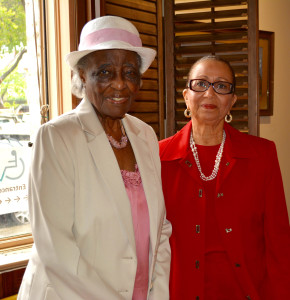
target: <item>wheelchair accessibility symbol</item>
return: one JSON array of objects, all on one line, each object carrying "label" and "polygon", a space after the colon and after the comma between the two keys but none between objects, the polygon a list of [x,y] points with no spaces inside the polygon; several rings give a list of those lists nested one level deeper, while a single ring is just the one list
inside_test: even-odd
[{"label": "wheelchair accessibility symbol", "polygon": [[24,173],[25,169],[25,165],[23,160],[22,158],[18,158],[16,149],[11,151],[11,156],[7,159],[9,159],[3,170],[1,175],[0,182],[5,178],[12,180],[16,180],[20,178]]}]

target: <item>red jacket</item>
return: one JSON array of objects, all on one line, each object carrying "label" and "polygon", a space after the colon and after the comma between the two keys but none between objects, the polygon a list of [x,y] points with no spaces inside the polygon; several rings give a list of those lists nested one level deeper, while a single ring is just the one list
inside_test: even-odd
[{"label": "red jacket", "polygon": [[[275,146],[273,142],[260,138],[241,133],[225,123],[226,139],[223,156],[217,178],[215,205],[218,227],[227,253],[237,279],[241,286],[246,299],[259,300],[290,300],[290,229],[282,180]],[[162,174],[163,188],[167,211],[167,218],[172,223],[173,231],[170,241],[172,249],[172,258],[170,284],[171,300],[204,299],[204,252],[205,238],[204,233],[206,202],[204,191],[203,182],[200,178],[189,144],[189,139],[192,125],[190,121],[183,129],[173,136],[164,140],[160,141],[160,154],[162,165]]]}]

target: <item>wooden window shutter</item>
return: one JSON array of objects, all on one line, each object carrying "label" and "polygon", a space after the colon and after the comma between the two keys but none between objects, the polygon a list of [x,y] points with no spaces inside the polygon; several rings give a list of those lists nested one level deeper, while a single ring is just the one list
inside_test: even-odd
[{"label": "wooden window shutter", "polygon": [[236,91],[238,100],[232,110],[233,120],[231,125],[241,131],[257,135],[258,131],[258,7],[257,0],[221,0],[203,1],[167,0],[165,4],[165,19],[164,23],[165,35],[165,46],[166,102],[167,136],[172,135],[183,127],[188,121],[183,114],[185,105],[182,93],[187,81],[187,75],[191,65],[202,56],[215,54],[229,61],[235,71],[237,84]]},{"label": "wooden window shutter", "polygon": [[[76,51],[78,48],[81,31],[84,25],[89,21],[95,17],[95,0],[86,0],[84,1],[69,1],[69,10],[70,20],[69,18],[70,26],[70,47],[71,51]],[[72,108],[74,108],[80,103],[81,99],[76,97],[75,95],[72,95]]]},{"label": "wooden window shutter", "polygon": [[164,138],[164,99],[163,60],[163,47],[162,24],[162,1],[158,0],[125,0],[121,1],[117,0],[104,0],[101,9],[101,15],[114,15],[123,17],[132,22],[138,30],[144,46],[152,48],[156,50],[157,54],[156,58],[149,69],[142,75],[142,87],[135,102],[131,107],[130,114],[137,117],[152,126],[159,138]]}]

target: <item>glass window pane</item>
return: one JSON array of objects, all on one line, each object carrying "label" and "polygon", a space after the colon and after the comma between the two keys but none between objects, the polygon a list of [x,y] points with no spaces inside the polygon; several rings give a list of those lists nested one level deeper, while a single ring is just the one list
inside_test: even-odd
[{"label": "glass window pane", "polygon": [[0,239],[25,234],[31,232],[28,210],[28,174],[30,163],[31,149],[29,145],[40,125],[40,69],[41,65],[39,51],[40,46],[39,11],[33,0],[0,0],[0,77],[0,196]]}]

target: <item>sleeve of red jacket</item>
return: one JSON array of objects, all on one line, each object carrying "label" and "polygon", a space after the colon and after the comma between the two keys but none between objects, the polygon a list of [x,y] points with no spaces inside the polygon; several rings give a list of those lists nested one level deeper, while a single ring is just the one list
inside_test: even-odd
[{"label": "sleeve of red jacket", "polygon": [[283,300],[290,299],[290,230],[288,214],[281,173],[274,143],[272,143],[269,155],[269,159],[267,163],[270,164],[270,168],[265,184],[265,190],[266,202],[264,223],[266,250],[267,272],[267,282],[266,286],[268,290],[265,295],[272,295],[273,299],[278,299]]}]

